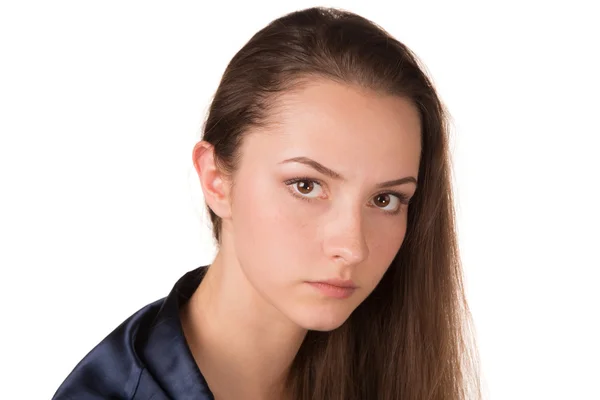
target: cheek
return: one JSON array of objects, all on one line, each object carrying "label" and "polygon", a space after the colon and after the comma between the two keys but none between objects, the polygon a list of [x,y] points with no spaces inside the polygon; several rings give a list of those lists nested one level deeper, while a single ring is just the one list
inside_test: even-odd
[{"label": "cheek", "polygon": [[371,275],[368,279],[372,281],[374,287],[386,271],[396,255],[404,240],[406,229],[406,218],[392,218],[389,220],[380,222],[369,227],[369,235],[368,244],[370,251],[369,272]]},{"label": "cheek", "polygon": [[385,231],[388,234],[380,235],[377,239],[375,247],[379,250],[375,252],[380,257],[391,261],[394,257],[402,244],[405,236],[406,228],[405,221],[400,222],[396,221],[395,223],[390,224],[389,228]]},{"label": "cheek", "polygon": [[284,282],[289,279],[302,278],[301,266],[306,265],[316,245],[314,232],[317,224],[303,212],[307,207],[302,204],[298,204],[301,200],[294,199],[281,182],[278,188],[276,182],[271,182],[267,179],[258,179],[254,180],[241,178],[236,188],[233,205],[233,227],[236,251],[239,260],[248,275],[255,275],[256,281]]}]

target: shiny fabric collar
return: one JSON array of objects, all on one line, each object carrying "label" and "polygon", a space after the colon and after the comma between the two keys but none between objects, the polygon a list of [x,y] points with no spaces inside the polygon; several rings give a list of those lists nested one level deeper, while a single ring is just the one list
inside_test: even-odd
[{"label": "shiny fabric collar", "polygon": [[104,339],[81,360],[61,385],[53,396],[53,400],[98,400],[105,399],[132,400],[215,400],[196,364],[185,339],[179,315],[180,307],[190,299],[206,273],[207,267],[201,267],[187,273],[179,279],[167,297],[145,306],[127,319]]},{"label": "shiny fabric collar", "polygon": [[179,312],[181,306],[189,300],[199,285],[207,269],[206,267],[202,267],[189,272],[179,279],[170,293],[165,300],[154,321],[148,335],[147,341],[141,350],[148,370],[166,392],[175,399],[187,400],[208,399],[213,400],[213,396],[191,353],[183,333]]}]

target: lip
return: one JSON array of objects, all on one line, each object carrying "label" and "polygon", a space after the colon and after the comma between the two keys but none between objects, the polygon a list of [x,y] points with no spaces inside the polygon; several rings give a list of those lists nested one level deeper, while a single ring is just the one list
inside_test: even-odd
[{"label": "lip", "polygon": [[355,284],[352,280],[346,280],[334,278],[335,279],[330,279],[312,282],[310,283],[321,283],[325,284],[342,288],[349,288],[356,289],[357,287]]},{"label": "lip", "polygon": [[352,281],[348,280],[331,279],[331,280],[308,282],[307,283],[312,286],[316,289],[322,294],[328,297],[342,299],[350,297],[353,294],[357,287]]}]

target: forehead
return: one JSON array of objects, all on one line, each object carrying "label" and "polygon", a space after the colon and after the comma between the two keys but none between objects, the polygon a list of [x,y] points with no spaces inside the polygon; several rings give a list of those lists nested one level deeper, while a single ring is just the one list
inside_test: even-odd
[{"label": "forehead", "polygon": [[364,89],[327,80],[318,80],[281,96],[270,119],[270,128],[249,135],[243,157],[255,155],[267,159],[280,160],[297,156],[308,156],[346,174],[361,173],[356,168],[367,168],[381,175],[385,169],[393,168],[393,173],[407,172],[417,175],[421,148],[421,129],[418,111],[410,100],[397,96],[384,95]]}]

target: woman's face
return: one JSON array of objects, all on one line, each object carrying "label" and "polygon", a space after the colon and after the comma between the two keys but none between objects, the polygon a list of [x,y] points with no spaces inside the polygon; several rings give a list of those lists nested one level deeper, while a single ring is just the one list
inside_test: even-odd
[{"label": "woman's face", "polygon": [[[245,136],[241,150],[241,159],[236,175],[228,230],[233,238],[235,255],[248,281],[267,302],[289,319],[307,330],[331,330],[340,326],[377,285],[401,246],[405,235],[407,219],[407,205],[403,203],[414,195],[420,158],[420,123],[417,109],[408,101],[399,97],[385,96],[325,80],[313,82],[302,90],[283,97],[274,117],[274,124],[267,130],[255,130]],[[327,285],[307,283],[329,279],[351,280],[357,288],[344,291]]]}]

